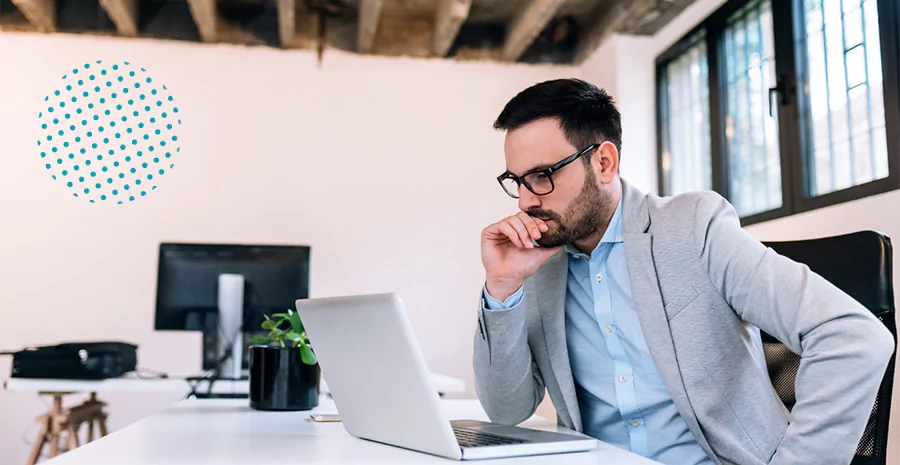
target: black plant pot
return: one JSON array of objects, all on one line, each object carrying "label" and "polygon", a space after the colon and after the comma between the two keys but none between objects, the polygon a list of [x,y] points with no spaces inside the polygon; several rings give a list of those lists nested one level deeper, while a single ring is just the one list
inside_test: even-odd
[{"label": "black plant pot", "polygon": [[250,372],[250,407],[258,410],[287,411],[310,410],[318,406],[319,400],[320,368],[318,364],[310,366],[302,362],[299,348],[287,348],[260,346],[251,346],[249,364]]}]

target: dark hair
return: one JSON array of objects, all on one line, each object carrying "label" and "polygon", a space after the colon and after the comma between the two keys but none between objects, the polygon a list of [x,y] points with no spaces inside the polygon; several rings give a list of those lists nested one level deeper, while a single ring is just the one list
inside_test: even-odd
[{"label": "dark hair", "polygon": [[[617,150],[621,151],[621,121],[619,112],[612,97],[596,86],[578,79],[558,79],[539,83],[524,90],[510,100],[495,121],[494,128],[501,130],[512,130],[542,118],[554,118],[558,119],[568,141],[579,150],[596,143],[606,140],[614,144]],[[589,163],[589,156],[581,159]]]}]

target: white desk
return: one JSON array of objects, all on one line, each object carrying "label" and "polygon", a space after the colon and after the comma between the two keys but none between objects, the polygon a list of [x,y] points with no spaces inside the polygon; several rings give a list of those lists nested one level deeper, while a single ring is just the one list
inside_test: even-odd
[{"label": "white desk", "polygon": [[[96,381],[88,380],[30,379],[20,378],[10,378],[4,384],[6,391],[51,392],[123,392],[146,393],[180,392],[186,395],[190,392],[190,384],[182,379],[141,379],[132,373],[122,377]],[[459,379],[437,374],[432,374],[432,383],[440,394],[460,394],[465,392],[465,382]],[[229,393],[249,393],[249,381],[221,381],[214,381],[212,392],[216,394]],[[205,393],[208,385],[202,380],[197,386],[197,392]],[[329,393],[327,384],[323,378],[320,387],[321,393]]]},{"label": "white desk", "polygon": [[[106,412],[101,410],[97,415],[87,417],[83,415],[69,416],[74,411],[96,408],[96,393],[117,392],[144,393],[176,393],[188,396],[192,391],[198,394],[237,394],[245,396],[249,394],[249,380],[238,381],[216,380],[210,390],[208,381],[171,378],[161,379],[140,379],[133,372],[123,377],[103,380],[73,380],[12,378],[4,382],[4,388],[9,391],[34,392],[53,395],[53,407],[39,419],[47,431],[47,442],[50,456],[54,457],[57,452],[56,446],[62,439],[62,430],[55,425],[67,425],[67,448],[71,450],[78,448],[78,441],[71,438],[79,436],[76,432],[79,425],[88,427],[92,434],[95,421],[102,436],[106,434]],[[439,394],[456,394],[465,392],[465,383],[461,380],[441,375],[431,374],[432,382]],[[63,396],[72,393],[91,393],[91,400],[77,407],[71,406],[64,408]],[[36,441],[27,465],[33,464],[35,459],[40,455],[45,441]],[[320,391],[325,399],[329,392],[327,384],[323,379],[320,384]],[[100,402],[100,410],[106,405]],[[243,399],[244,405],[248,403],[248,399]],[[39,433],[39,438],[44,438],[43,433]],[[74,429],[69,428],[70,423]]]},{"label": "white desk", "polygon": [[[46,462],[50,465],[207,465],[237,465],[287,463],[320,464],[449,464],[449,460],[354,438],[346,433],[341,423],[315,423],[306,420],[311,412],[263,412],[250,409],[246,400],[189,399],[119,431]],[[577,454],[555,455],[496,460],[481,463],[492,465],[527,464],[534,465],[566,464],[571,465],[593,464],[652,465],[658,463],[600,442],[600,447],[595,451]],[[448,419],[487,419],[477,400],[442,400]],[[553,431],[557,429],[554,423],[535,415],[522,426]],[[323,396],[320,406],[315,411],[321,413],[337,413],[333,402]]]}]

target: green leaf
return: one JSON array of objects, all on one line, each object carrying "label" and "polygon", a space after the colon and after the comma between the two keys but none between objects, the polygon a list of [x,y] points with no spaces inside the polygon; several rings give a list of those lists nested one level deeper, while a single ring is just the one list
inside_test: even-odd
[{"label": "green leaf", "polygon": [[305,330],[299,316],[296,312],[291,312],[290,317],[290,325],[294,332],[300,334],[304,333]]},{"label": "green leaf", "polygon": [[290,316],[286,313],[277,313],[273,314],[273,317],[282,320],[290,318],[288,317]]},{"label": "green leaf", "polygon": [[262,326],[263,329],[270,330],[274,329],[278,327],[280,322],[278,322],[271,320],[267,319],[267,320],[263,322],[261,326]]},{"label": "green leaf", "polygon": [[302,335],[293,331],[290,331],[285,334],[284,338],[290,340],[294,341],[297,341],[302,339]]},{"label": "green leaf", "polygon": [[279,340],[283,338],[283,331],[278,329],[273,329],[268,335],[267,337],[274,340]]},{"label": "green leaf", "polygon": [[314,365],[317,363],[317,359],[314,353],[309,345],[302,345],[300,348],[302,362],[307,365]]},{"label": "green leaf", "polygon": [[251,339],[255,344],[263,345],[267,345],[273,342],[274,342],[274,340],[269,338],[257,336],[252,336]]},{"label": "green leaf", "polygon": [[268,317],[269,316],[264,314],[263,317],[264,315],[265,320],[270,320],[270,318]]}]

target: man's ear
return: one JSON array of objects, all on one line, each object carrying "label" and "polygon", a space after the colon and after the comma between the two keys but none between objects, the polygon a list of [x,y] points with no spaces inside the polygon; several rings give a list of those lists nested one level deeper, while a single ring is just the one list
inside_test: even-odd
[{"label": "man's ear", "polygon": [[591,164],[597,179],[604,184],[608,184],[613,182],[618,172],[619,160],[619,154],[617,149],[614,144],[608,141],[604,141],[596,150],[592,158]]}]

